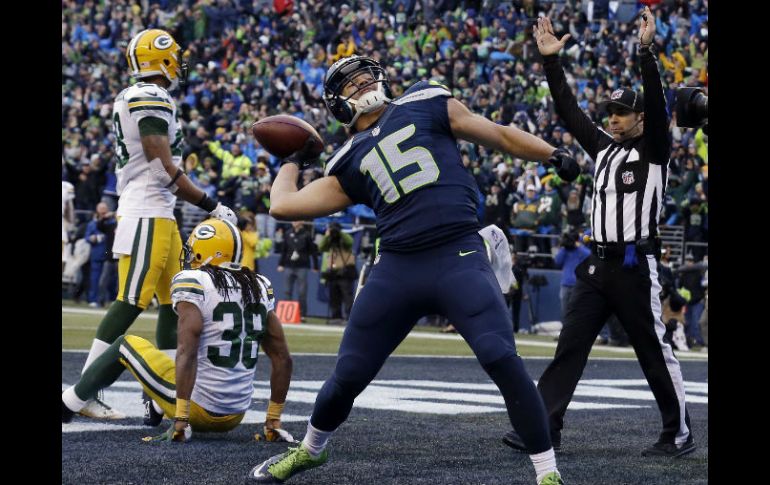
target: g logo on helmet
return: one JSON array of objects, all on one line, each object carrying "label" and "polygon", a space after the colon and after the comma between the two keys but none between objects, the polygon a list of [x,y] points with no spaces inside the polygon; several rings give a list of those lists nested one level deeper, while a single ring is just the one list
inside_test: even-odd
[{"label": "g logo on helmet", "polygon": [[216,233],[216,229],[212,225],[206,224],[202,224],[196,228],[194,233],[195,237],[199,240],[204,240],[212,238]]},{"label": "g logo on helmet", "polygon": [[611,97],[610,95],[611,100],[615,100],[621,98],[623,93],[623,89],[619,89],[612,92]]},{"label": "g logo on helmet", "polygon": [[153,45],[157,48],[161,50],[167,49],[172,45],[173,41],[169,35],[160,35],[154,40]]}]

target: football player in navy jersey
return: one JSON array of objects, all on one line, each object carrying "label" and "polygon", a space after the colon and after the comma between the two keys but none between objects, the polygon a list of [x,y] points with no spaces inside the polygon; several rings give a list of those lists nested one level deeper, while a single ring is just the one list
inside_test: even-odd
[{"label": "football player in navy jersey", "polygon": [[354,135],[327,160],[325,176],[297,190],[298,173],[315,161],[302,159],[300,152],[284,160],[271,190],[271,215],[286,221],[326,216],[354,204],[364,203],[374,209],[381,250],[364,287],[354,302],[333,373],[319,391],[303,443],[252,468],[246,481],[253,483],[280,483],[299,472],[326,463],[328,452],[326,445],[332,433],[347,419],[354,401],[376,375],[387,358],[404,339],[420,317],[433,313],[447,316],[472,349],[480,363],[502,393],[511,423],[528,445],[539,485],[562,484],[551,443],[545,407],[517,352],[504,299],[487,257],[476,212],[477,201],[475,181],[465,168],[455,139],[460,138],[527,160],[545,161],[555,166],[560,176],[569,181],[576,179],[580,169],[569,153],[515,127],[499,125],[471,112],[442,85],[433,81],[418,81],[399,98],[392,99],[387,73],[373,58],[356,56],[340,59],[329,68],[324,81],[324,99],[332,115],[351,129]]}]

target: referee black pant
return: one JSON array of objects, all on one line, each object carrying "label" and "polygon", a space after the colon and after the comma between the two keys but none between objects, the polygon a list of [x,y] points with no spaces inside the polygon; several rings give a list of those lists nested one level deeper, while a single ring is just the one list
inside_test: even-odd
[{"label": "referee black pant", "polygon": [[637,255],[640,264],[633,268],[622,268],[623,258],[615,256],[600,259],[594,252],[576,268],[577,282],[570,300],[554,358],[539,380],[538,387],[549,415],[549,425],[553,436],[563,428],[563,418],[587,362],[587,358],[599,332],[609,316],[614,312],[627,333],[662,415],[663,430],[660,437],[660,442],[682,444],[689,438],[690,422],[685,403],[684,383],[679,363],[673,353],[671,346],[661,340],[666,330],[662,320],[656,259],[651,255]]}]

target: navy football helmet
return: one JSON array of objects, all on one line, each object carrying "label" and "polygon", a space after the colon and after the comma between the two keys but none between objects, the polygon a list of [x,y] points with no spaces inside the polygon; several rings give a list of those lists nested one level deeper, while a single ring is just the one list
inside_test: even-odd
[{"label": "navy football helmet", "polygon": [[[370,112],[389,102],[392,98],[388,74],[377,61],[370,57],[354,55],[337,60],[328,70],[324,79],[324,100],[329,110],[336,119],[349,127],[353,125],[361,114]],[[343,88],[361,74],[369,73],[373,77],[371,81],[358,86],[356,90],[346,97],[342,95]],[[358,100],[352,99],[355,94],[367,87],[378,82],[377,89],[363,94]]]}]

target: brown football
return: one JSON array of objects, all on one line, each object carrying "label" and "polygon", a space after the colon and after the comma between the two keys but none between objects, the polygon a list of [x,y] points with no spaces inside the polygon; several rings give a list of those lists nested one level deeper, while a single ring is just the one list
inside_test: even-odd
[{"label": "brown football", "polygon": [[262,147],[276,157],[285,158],[301,150],[305,150],[297,155],[302,159],[315,158],[323,151],[324,145],[320,136],[312,126],[302,119],[289,115],[282,114],[267,117],[257,121],[252,126],[252,134]]}]

